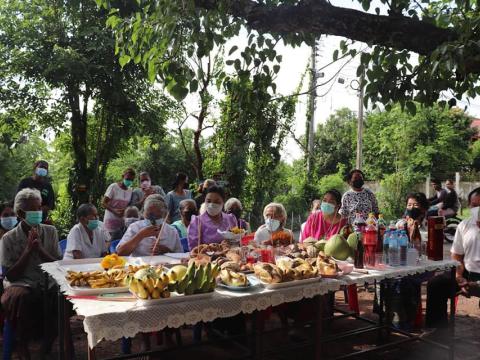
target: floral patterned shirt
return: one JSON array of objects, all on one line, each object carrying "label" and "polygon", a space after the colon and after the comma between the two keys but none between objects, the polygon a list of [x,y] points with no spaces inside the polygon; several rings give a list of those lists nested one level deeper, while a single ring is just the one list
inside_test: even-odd
[{"label": "floral patterned shirt", "polygon": [[356,213],[361,213],[365,220],[367,218],[369,213],[374,212],[372,213],[378,214],[379,212],[378,206],[376,198],[374,194],[369,188],[364,188],[360,191],[356,191],[352,190],[347,191],[342,197],[342,204],[341,208],[339,212],[343,217],[347,218],[349,224],[352,224],[354,221]]}]

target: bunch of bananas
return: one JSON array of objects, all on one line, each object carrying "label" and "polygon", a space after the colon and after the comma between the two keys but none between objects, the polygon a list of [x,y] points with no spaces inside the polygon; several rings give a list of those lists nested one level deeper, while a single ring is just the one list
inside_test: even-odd
[{"label": "bunch of bananas", "polygon": [[245,274],[233,271],[229,269],[224,269],[220,271],[220,277],[222,282],[227,285],[232,286],[239,287],[243,287],[248,286],[248,282],[247,278]]},{"label": "bunch of bananas", "polygon": [[148,267],[138,270],[133,276],[129,276],[127,281],[131,292],[135,294],[138,298],[146,300],[151,299],[167,298],[170,297],[170,291],[168,290],[169,278],[167,274],[165,274],[161,268]]},{"label": "bunch of bananas", "polygon": [[168,286],[169,291],[175,291],[180,294],[190,295],[194,294],[211,292],[214,290],[216,283],[216,277],[218,276],[220,269],[218,265],[210,263],[198,265],[192,260],[181,278],[179,272],[175,272],[177,276],[175,279],[172,278]]}]

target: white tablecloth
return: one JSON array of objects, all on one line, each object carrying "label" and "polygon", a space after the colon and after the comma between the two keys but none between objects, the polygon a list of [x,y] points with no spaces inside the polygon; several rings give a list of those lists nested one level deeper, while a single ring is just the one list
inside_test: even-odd
[{"label": "white tablecloth", "polygon": [[[247,314],[284,303],[293,302],[339,290],[342,285],[358,284],[362,285],[367,282],[379,281],[386,278],[401,277],[426,271],[443,270],[456,266],[456,262],[455,261],[430,262],[414,267],[401,267],[389,269],[385,271],[372,271],[368,274],[353,274],[336,279],[321,279],[317,282],[272,290],[258,287],[248,292],[235,292],[217,289],[211,297],[176,303],[154,304],[147,306],[141,306],[134,302],[117,302],[76,299],[70,300],[78,314],[84,316],[84,328],[88,336],[88,343],[91,348],[102,340],[117,340],[123,336],[132,337],[141,332],[149,332],[158,331],[166,327],[177,328],[185,324],[194,324],[201,321],[208,322],[218,318],[232,317],[242,312]],[[58,283],[62,292],[68,294],[68,289],[65,277],[65,270],[56,262],[43,264],[42,269],[51,275]]]}]

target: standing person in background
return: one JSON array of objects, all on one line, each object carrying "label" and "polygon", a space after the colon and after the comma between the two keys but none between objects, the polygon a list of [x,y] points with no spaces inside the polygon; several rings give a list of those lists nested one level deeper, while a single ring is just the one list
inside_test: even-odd
[{"label": "standing person in background", "polygon": [[102,204],[105,209],[104,222],[105,229],[109,232],[113,240],[121,238],[124,227],[124,213],[131,200],[133,180],[135,179],[135,172],[132,168],[128,168],[123,172],[122,181],[110,184],[107,189],[103,199]]},{"label": "standing person in background", "polygon": [[244,230],[248,233],[252,232],[251,231],[250,225],[247,221],[242,218],[241,218],[243,210],[243,208],[242,204],[239,199],[235,198],[229,198],[226,202],[224,207],[227,214],[233,214],[235,217],[237,221],[237,227]]},{"label": "standing person in background", "polygon": [[460,207],[459,197],[455,189],[454,181],[450,179],[447,179],[445,184],[447,193],[445,199],[444,203],[441,210],[439,210],[439,215],[447,218],[455,216],[457,214]]},{"label": "standing person in background", "polygon": [[18,220],[13,208],[13,205],[9,203],[3,203],[5,204],[0,204],[0,240],[4,234],[12,229],[18,224]]},{"label": "standing person in background", "polygon": [[198,194],[195,198],[195,200],[197,208],[198,210],[204,202],[205,200],[206,194],[206,190],[211,186],[217,185],[216,184],[215,180],[211,179],[206,179],[200,187],[199,190],[199,196]]},{"label": "standing person in background", "polygon": [[353,224],[356,213],[360,213],[366,220],[369,213],[379,214],[378,204],[374,193],[369,189],[364,187],[364,174],[361,170],[355,169],[349,172],[345,178],[346,182],[350,185],[351,189],[345,193],[342,198],[342,205],[340,210],[340,214],[347,219],[349,224]]},{"label": "standing person in background", "polygon": [[193,215],[197,215],[198,212],[195,201],[191,199],[185,199],[180,202],[179,207],[181,219],[176,221],[172,224],[177,230],[179,232],[180,238],[186,238],[188,235],[187,231],[191,221]]},{"label": "standing person in background", "polygon": [[158,194],[164,197],[166,196],[164,191],[161,186],[157,185],[152,185],[150,176],[148,172],[142,171],[139,176],[140,187],[133,190],[131,201],[131,205],[135,206],[141,211],[143,211],[143,205],[145,200],[149,195],[154,194]]},{"label": "standing person in background", "polygon": [[21,180],[17,188],[17,193],[21,190],[26,188],[30,188],[39,190],[42,200],[42,204],[43,222],[47,222],[49,211],[54,210],[55,206],[55,195],[52,186],[48,177],[47,178],[48,173],[49,165],[45,160],[39,160],[34,163],[33,176],[25,178]]},{"label": "standing person in background", "polygon": [[188,188],[188,176],[183,173],[177,173],[173,185],[173,190],[168,193],[165,198],[166,203],[168,208],[170,224],[181,219],[179,208],[179,205],[182,200],[188,199],[192,199],[192,192]]}]

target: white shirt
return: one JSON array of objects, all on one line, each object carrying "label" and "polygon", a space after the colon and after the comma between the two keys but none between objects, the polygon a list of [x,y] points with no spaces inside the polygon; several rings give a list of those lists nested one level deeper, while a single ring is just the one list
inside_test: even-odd
[{"label": "white shirt", "polygon": [[[127,190],[122,189],[117,183],[110,184],[104,195],[110,199],[109,206],[115,209],[125,209],[129,204],[131,200],[132,194],[132,188],[128,188]],[[106,209],[104,217],[105,228],[110,232],[114,232],[120,229],[124,226],[124,221],[123,217],[120,217]]]},{"label": "white shirt", "polygon": [[[163,228],[159,243],[159,245],[163,245],[170,249],[170,252],[179,253],[183,253],[183,248],[181,244],[177,230],[172,226],[166,223]],[[131,224],[123,236],[117,247],[133,238],[141,229],[151,225],[149,220],[140,220]],[[156,237],[153,236],[142,239],[136,248],[130,255],[133,256],[150,256],[152,247],[155,243]]]},{"label": "white shirt", "polygon": [[472,209],[470,217],[464,220],[458,225],[452,247],[450,252],[460,255],[464,255],[464,263],[467,271],[476,273],[480,273],[480,229],[477,225],[476,222],[478,218],[479,207]]},{"label": "white shirt", "polygon": [[63,259],[73,259],[73,251],[76,250],[81,251],[84,258],[97,258],[108,251],[107,242],[110,241],[110,236],[101,223],[93,232],[93,240],[91,241],[85,228],[82,224],[78,223],[71,229],[67,237],[67,245]]}]

